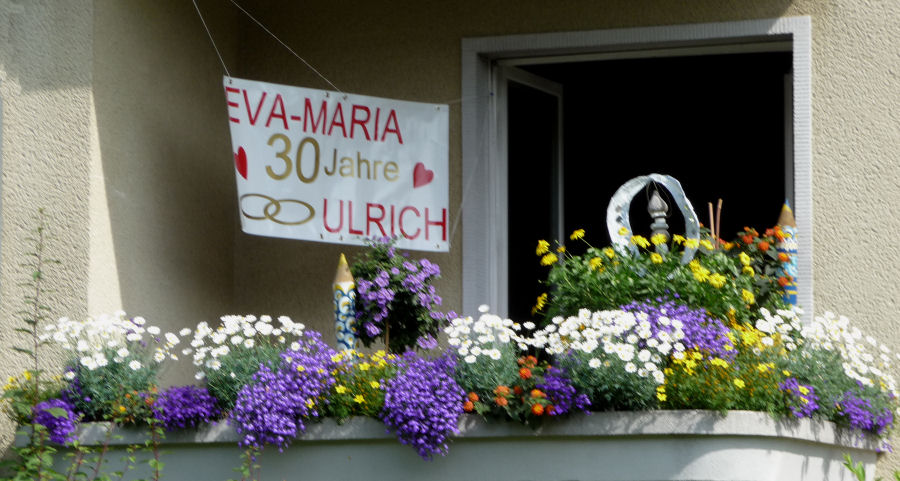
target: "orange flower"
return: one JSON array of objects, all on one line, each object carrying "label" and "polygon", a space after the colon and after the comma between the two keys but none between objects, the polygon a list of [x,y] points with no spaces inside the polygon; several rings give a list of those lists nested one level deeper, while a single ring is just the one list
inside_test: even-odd
[{"label": "orange flower", "polygon": [[745,244],[749,245],[753,243],[753,237],[750,235],[744,235],[743,237],[742,235],[742,240],[744,243]]},{"label": "orange flower", "polygon": [[479,396],[475,393],[474,392],[470,392],[469,394],[468,392],[468,400],[472,402],[476,402],[479,400]]},{"label": "orange flower", "polygon": [[466,401],[463,406],[465,412],[472,412],[474,409],[474,403],[471,401]]},{"label": "orange flower", "polygon": [[539,404],[535,404],[531,406],[531,411],[534,415],[539,416],[543,415],[545,409],[543,405]]},{"label": "orange flower", "polygon": [[493,392],[499,396],[505,396],[509,395],[510,391],[509,387],[503,385],[499,385]]},{"label": "orange flower", "polygon": [[536,357],[532,355],[529,355],[525,357],[526,366],[532,367],[536,366],[538,361]]},{"label": "orange flower", "polygon": [[534,398],[543,398],[547,395],[540,390],[538,389],[533,389],[530,393],[531,397]]},{"label": "orange flower", "polygon": [[545,414],[550,415],[552,415],[554,410],[555,410],[555,406],[551,405],[547,405],[545,409]]},{"label": "orange flower", "polygon": [[774,234],[774,229],[772,228],[770,228],[765,231],[765,236],[773,236]]},{"label": "orange flower", "polygon": [[521,379],[526,380],[531,378],[532,377],[532,373],[530,369],[526,367],[522,367],[519,371],[519,375]]},{"label": "orange flower", "polygon": [[779,261],[784,262],[789,262],[790,258],[787,253],[782,252],[778,254],[778,257]]},{"label": "orange flower", "polygon": [[785,287],[790,284],[792,280],[790,276],[783,276],[778,278],[778,283],[783,287]]},{"label": "orange flower", "polygon": [[514,386],[514,392],[517,396],[521,396],[523,392],[523,390],[520,386],[516,385],[518,386]]},{"label": "orange flower", "polygon": [[768,250],[770,246],[769,242],[763,241],[758,244],[758,248],[762,251],[764,252]]},{"label": "orange flower", "polygon": [[504,407],[508,405],[508,401],[506,398],[502,397],[497,397],[494,399],[496,404],[501,407]]}]

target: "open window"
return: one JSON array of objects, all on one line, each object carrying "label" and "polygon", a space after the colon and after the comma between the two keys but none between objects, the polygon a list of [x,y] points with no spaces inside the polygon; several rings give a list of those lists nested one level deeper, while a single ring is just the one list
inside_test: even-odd
[{"label": "open window", "polygon": [[[538,281],[547,274],[533,254],[538,239],[564,241],[571,230],[585,228],[594,246],[608,243],[605,214],[610,197],[621,184],[634,177],[656,172],[679,178],[702,221],[706,222],[706,202],[724,199],[722,236],[729,239],[746,224],[760,229],[774,225],[785,198],[795,207],[800,233],[800,304],[811,309],[810,164],[808,137],[797,133],[809,131],[808,80],[808,22],[798,19],[776,34],[769,24],[767,34],[698,39],[705,26],[667,27],[672,40],[611,47],[602,43],[606,32],[597,32],[596,52],[584,52],[585,34],[576,38],[581,47],[563,48],[568,33],[464,41],[464,98],[476,99],[464,105],[464,181],[482,185],[468,188],[463,223],[464,310],[471,312],[478,304],[488,303],[497,313],[521,320],[528,319],[536,295],[546,290]],[[650,231],[645,199],[632,203],[632,224],[636,232]],[[672,209],[669,232],[683,232],[681,214]],[[528,45],[550,44],[527,52],[512,47],[517,39]],[[647,29],[617,31],[620,42],[627,31],[639,39]],[[747,21],[727,25],[746,32]],[[465,79],[474,80],[475,92],[466,90]],[[688,43],[677,38],[688,33],[695,38]],[[711,34],[722,35],[723,28],[708,28]],[[480,50],[475,58],[465,56]]]}]

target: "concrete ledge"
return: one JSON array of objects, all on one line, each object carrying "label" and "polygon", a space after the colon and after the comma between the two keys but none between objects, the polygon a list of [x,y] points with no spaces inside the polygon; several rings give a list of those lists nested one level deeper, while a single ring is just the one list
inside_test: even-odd
[{"label": "concrete ledge", "polygon": [[[357,417],[339,426],[332,419],[313,424],[283,454],[269,447],[261,457],[262,479],[401,481],[491,479],[495,481],[533,479],[566,481],[571,480],[743,480],[853,480],[852,476],[842,465],[844,452],[867,465],[870,481],[873,477],[879,440],[837,428],[832,423],[807,420],[777,420],[762,412],[733,411],[725,415],[707,411],[603,412],[550,421],[534,430],[514,423],[486,423],[478,416],[465,416],[460,422],[460,432],[450,444],[448,455],[423,462],[410,447],[401,445],[378,420]],[[224,421],[196,431],[168,433],[162,449],[166,480],[224,479],[237,477],[231,469],[239,465],[238,435]],[[113,427],[109,441],[110,459],[118,459],[127,445],[141,444],[148,438],[141,430]],[[108,424],[84,425],[78,435],[84,444],[102,444],[110,428]],[[147,476],[139,470],[134,475]]]}]

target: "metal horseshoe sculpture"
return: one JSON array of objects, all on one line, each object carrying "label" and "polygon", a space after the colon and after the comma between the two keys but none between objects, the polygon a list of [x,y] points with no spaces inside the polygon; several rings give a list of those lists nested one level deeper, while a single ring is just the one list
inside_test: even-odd
[{"label": "metal horseshoe sculpture", "polygon": [[[630,242],[632,232],[629,215],[632,199],[649,184],[655,182],[665,187],[672,195],[685,220],[685,239],[700,239],[699,222],[695,212],[690,202],[685,195],[681,185],[674,177],[658,174],[650,174],[650,175],[633,178],[621,186],[611,198],[607,211],[607,226],[610,238],[620,251],[630,250],[634,254],[638,254],[637,247]],[[696,246],[689,247],[685,246],[684,252],[681,260],[682,264],[687,264],[693,259],[697,250]],[[624,235],[620,233],[623,227],[628,231]]]}]

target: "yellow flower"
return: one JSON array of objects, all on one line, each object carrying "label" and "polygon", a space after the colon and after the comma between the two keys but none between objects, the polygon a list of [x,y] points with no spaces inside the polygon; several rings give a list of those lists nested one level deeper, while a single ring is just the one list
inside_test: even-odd
[{"label": "yellow flower", "polygon": [[790,371],[786,370],[783,370],[782,373],[783,375],[787,377],[787,376],[791,376],[791,375]]},{"label": "yellow flower", "polygon": [[667,395],[664,393],[657,393],[657,397],[660,402],[665,402],[667,398]]},{"label": "yellow flower", "polygon": [[656,234],[651,236],[650,240],[652,244],[658,246],[666,243],[666,235],[664,234]]},{"label": "yellow flower", "polygon": [[692,355],[693,359],[697,360],[701,360],[703,357],[701,353],[696,351],[692,353]]},{"label": "yellow flower", "polygon": [[755,276],[755,270],[750,266],[744,266],[742,270],[744,274],[752,277]]},{"label": "yellow flower", "polygon": [[742,293],[742,297],[743,299],[746,303],[751,305],[755,303],[755,297],[753,293],[743,288]]},{"label": "yellow flower", "polygon": [[700,267],[693,271],[693,275],[696,280],[701,283],[706,281],[709,277],[710,271],[704,267]]},{"label": "yellow flower", "polygon": [[699,244],[708,250],[713,250],[714,248],[713,244],[708,240],[704,239],[699,241]]},{"label": "yellow flower", "polygon": [[739,379],[734,379],[734,381],[733,381],[735,385],[736,386],[741,389],[745,387],[745,383],[743,380]]},{"label": "yellow flower", "polygon": [[364,362],[364,363],[359,364],[359,370],[364,371],[368,371],[372,366],[368,362]]},{"label": "yellow flower", "polygon": [[718,366],[724,368],[728,368],[729,366],[728,362],[720,358],[715,358],[710,361],[710,364],[714,366]]},{"label": "yellow flower", "polygon": [[560,253],[564,253],[566,249],[565,246],[560,245],[560,246],[557,247],[556,251]]},{"label": "yellow flower", "polygon": [[631,242],[636,245],[643,248],[646,248],[650,246],[650,242],[645,238],[639,235],[635,235],[631,237]]},{"label": "yellow flower", "polygon": [[305,371],[305,367],[302,365],[298,365],[296,369],[297,369],[298,372],[303,372]]},{"label": "yellow flower", "polygon": [[308,398],[306,402],[307,407],[309,408],[313,408],[315,404],[313,400],[314,399]]},{"label": "yellow flower", "polygon": [[614,258],[616,254],[614,249],[610,247],[607,247],[603,249],[603,253],[610,259]]},{"label": "yellow flower", "polygon": [[335,386],[335,390],[338,394],[342,394],[346,393],[347,389],[345,386],[341,385],[337,385]]},{"label": "yellow flower", "polygon": [[29,370],[25,370],[23,373],[24,378],[26,381],[30,381],[32,379],[32,375],[30,371]]},{"label": "yellow flower", "polygon": [[674,243],[679,244],[681,244],[686,240],[685,237],[681,236],[682,235],[675,234],[672,238]]},{"label": "yellow flower", "polygon": [[709,284],[716,288],[722,288],[726,282],[726,277],[721,274],[715,273],[709,276]]},{"label": "yellow flower", "polygon": [[370,386],[375,389],[379,389],[381,387],[379,382],[374,380],[370,382]]},{"label": "yellow flower", "polygon": [[745,266],[749,266],[751,262],[751,257],[744,252],[741,252],[739,255],[740,262]]},{"label": "yellow flower", "polygon": [[558,257],[553,253],[546,253],[542,258],[540,262],[541,265],[545,266],[549,266],[557,262],[558,261]]},{"label": "yellow flower", "polygon": [[547,241],[543,240],[539,240],[538,243],[536,250],[536,255],[541,255],[545,254],[550,251],[549,250],[549,244]]},{"label": "yellow flower", "polygon": [[532,312],[533,315],[544,308],[545,305],[548,298],[548,293],[543,293],[537,297],[536,301],[536,305],[533,307]]},{"label": "yellow flower", "polygon": [[619,235],[622,236],[626,236],[629,234],[629,230],[625,227],[621,227],[618,232]]},{"label": "yellow flower", "polygon": [[652,253],[650,256],[650,260],[655,264],[660,264],[664,261],[661,255],[657,253]]},{"label": "yellow flower", "polygon": [[121,405],[119,405],[118,409],[120,413],[125,413],[127,410],[125,406]]},{"label": "yellow flower", "polygon": [[382,358],[386,356],[386,351],[384,350],[379,350],[374,353],[376,354],[372,355],[376,358]]},{"label": "yellow flower", "polygon": [[569,238],[574,241],[575,240],[581,239],[584,237],[585,233],[584,229],[577,229],[571,234]]},{"label": "yellow flower", "polygon": [[802,385],[800,385],[799,387],[798,385],[798,390],[801,394],[805,395],[809,394],[809,389],[806,387]]},{"label": "yellow flower", "polygon": [[699,239],[685,239],[684,242],[684,246],[687,248],[697,248],[699,245]]},{"label": "yellow flower", "polygon": [[354,401],[359,404],[361,404],[365,402],[365,400],[363,396],[359,394],[354,397]]},{"label": "yellow flower", "polygon": [[336,363],[341,361],[343,356],[341,356],[343,355],[339,353],[331,357],[331,361]]},{"label": "yellow flower", "polygon": [[594,257],[589,260],[589,263],[591,270],[598,270],[602,265],[603,261],[601,257]]},{"label": "yellow flower", "polygon": [[769,371],[774,368],[774,363],[768,363],[764,364],[758,364],[757,369],[760,373],[765,373]]}]

